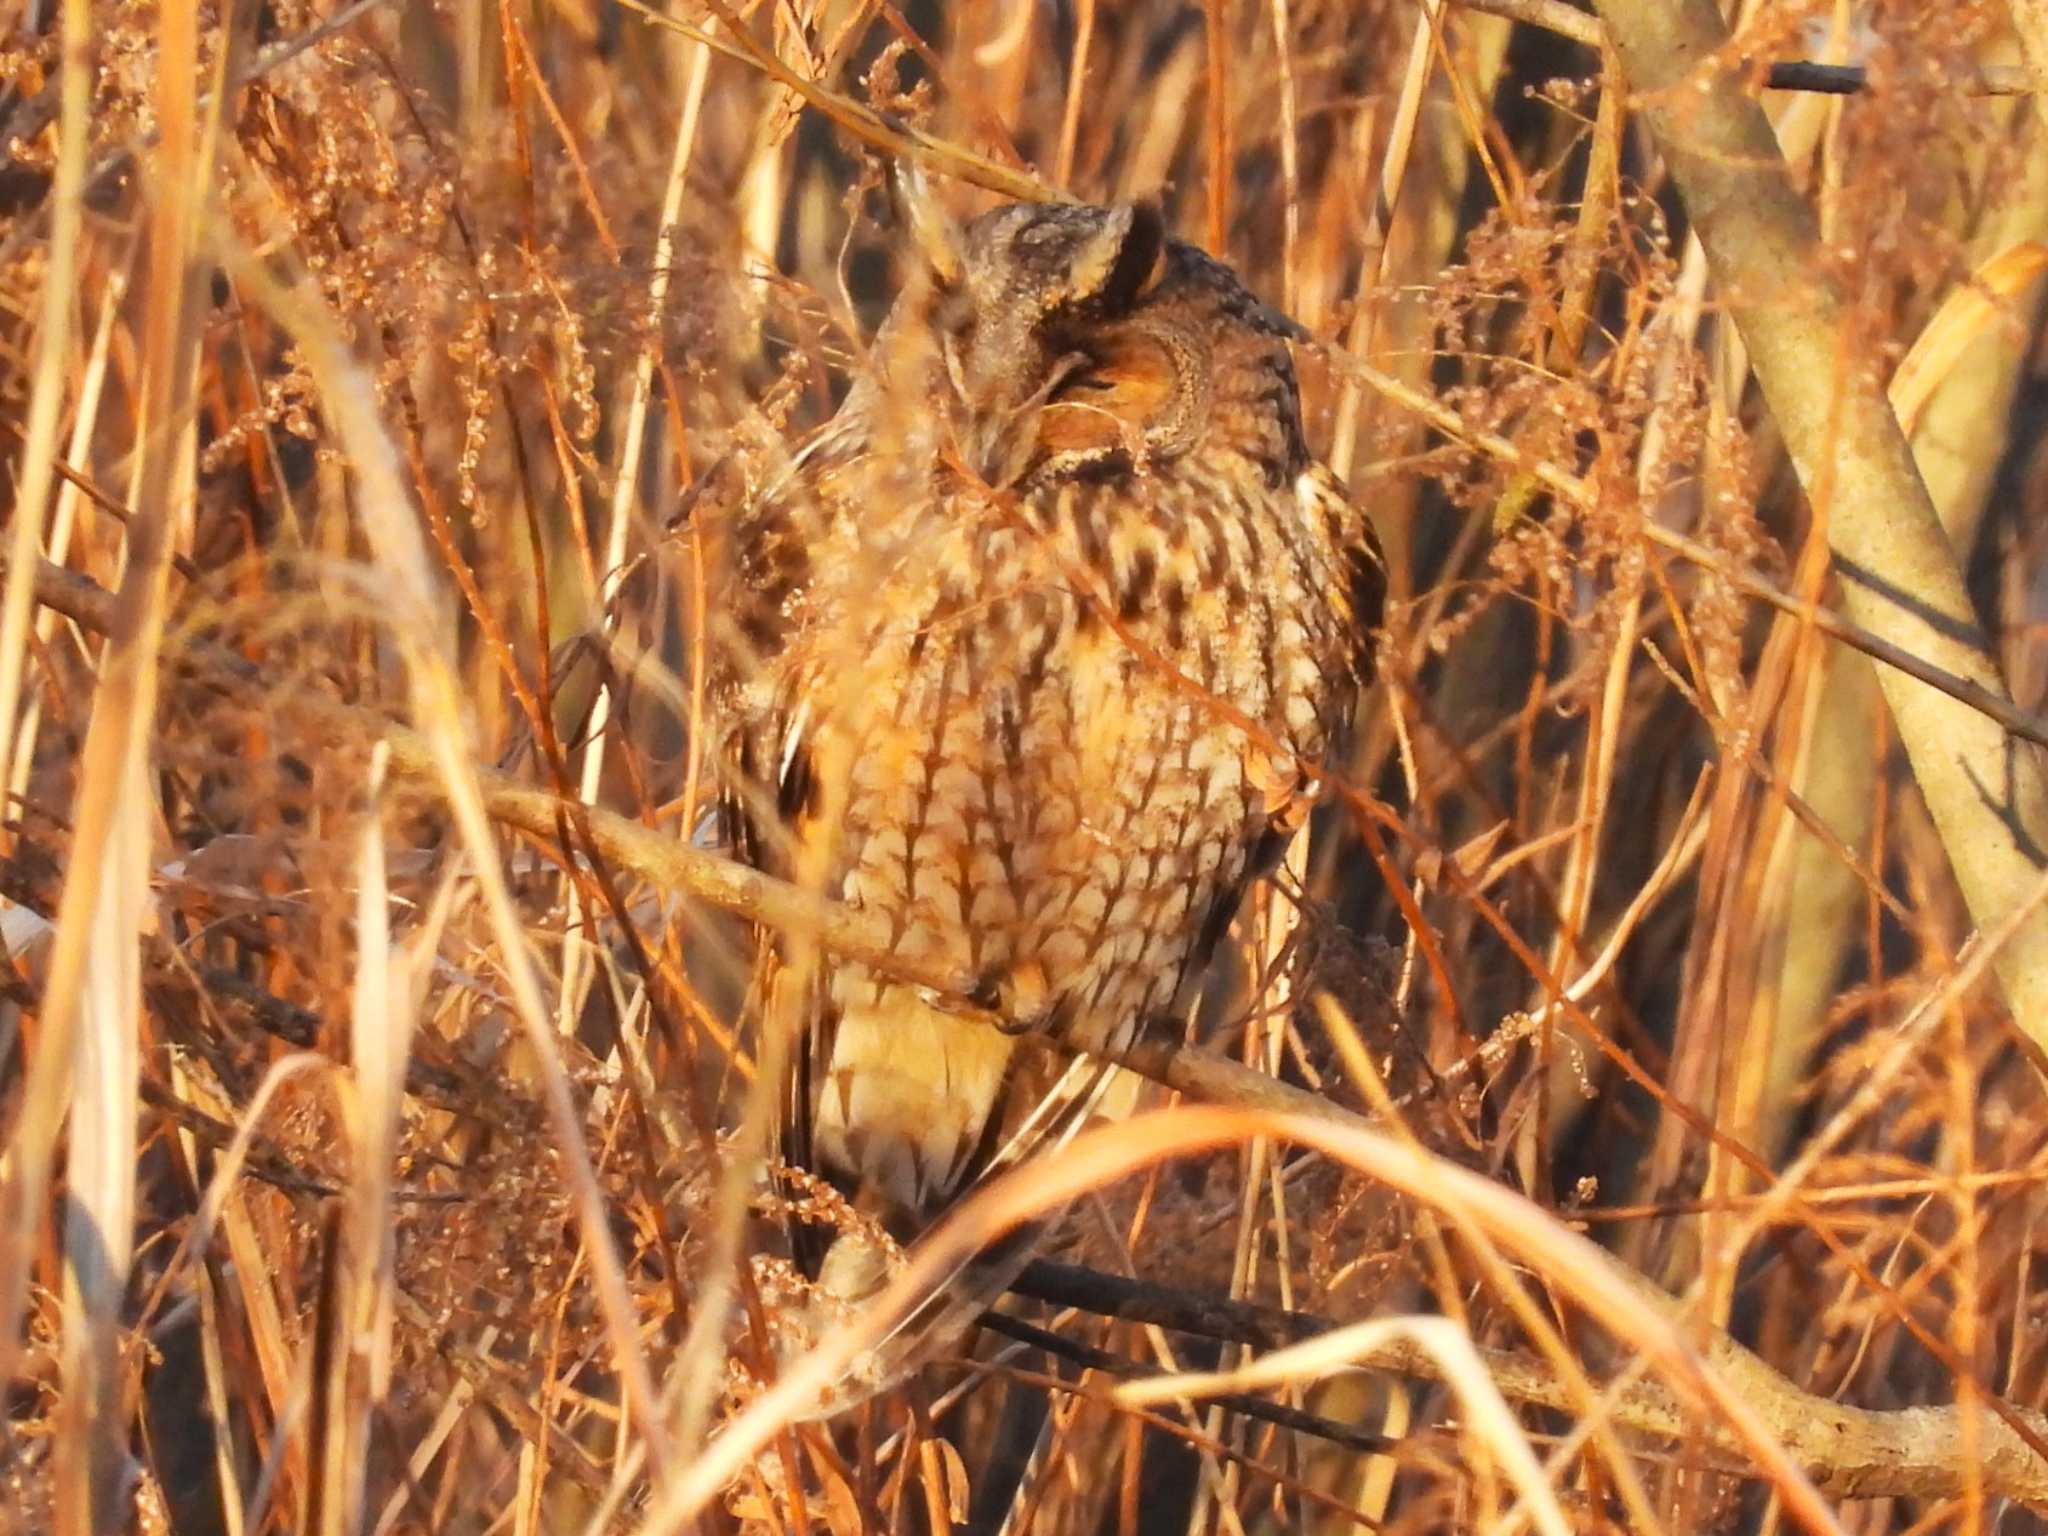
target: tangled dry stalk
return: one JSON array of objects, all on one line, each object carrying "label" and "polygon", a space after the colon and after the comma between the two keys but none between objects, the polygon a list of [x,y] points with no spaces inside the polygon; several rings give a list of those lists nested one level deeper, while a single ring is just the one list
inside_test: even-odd
[{"label": "tangled dry stalk", "polygon": [[[71,0],[13,7],[0,84],[0,364],[13,502],[0,604],[0,770],[11,794],[1,875],[0,1531],[1423,1530],[2008,1530],[2048,1509],[2038,1218],[2044,1161],[2041,509],[2048,134],[2032,0],[1913,3],[1514,0],[1230,3],[552,5]],[[960,198],[1163,194],[1169,217],[1300,317],[1311,431],[1378,521],[1397,582],[1382,692],[1299,862],[1246,912],[1186,1046],[1138,1056],[1108,1125],[960,1210],[874,1309],[771,1384],[762,1344],[793,1281],[770,1253],[730,1266],[780,1199],[727,1154],[756,1069],[740,1013],[752,923],[879,958],[870,924],[700,848],[703,560],[723,506],[831,407],[892,288],[876,157],[917,157]],[[792,1421],[805,1391],[955,1255],[1070,1197],[1059,1246],[965,1357],[828,1426]]]}]

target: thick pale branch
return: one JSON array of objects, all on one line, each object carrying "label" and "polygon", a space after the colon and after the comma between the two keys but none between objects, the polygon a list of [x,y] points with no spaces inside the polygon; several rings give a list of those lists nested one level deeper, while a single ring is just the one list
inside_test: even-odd
[{"label": "thick pale branch", "polygon": [[[1956,1408],[1871,1412],[1815,1399],[1724,1335],[1712,1334],[1702,1350],[1717,1371],[1746,1389],[1786,1448],[1824,1491],[1845,1496],[1938,1498],[1958,1495],[1966,1482]],[[1203,1295],[1040,1260],[1027,1267],[1012,1288],[1035,1299],[1272,1351],[1339,1327],[1329,1319],[1228,1298]],[[1645,1377],[1611,1395],[1614,1422],[1635,1432],[1696,1446],[1699,1433],[1715,1463],[1741,1465],[1743,1450],[1733,1434],[1687,1410],[1661,1382]],[[1514,1401],[1570,1412],[1578,1407],[1567,1386],[1540,1362],[1515,1351],[1481,1346],[1479,1352],[1501,1393]],[[1984,1416],[1986,1461],[1997,1461],[2010,1481],[2000,1491],[2036,1502],[2048,1496],[2048,1469],[2005,1427]],[[1421,1379],[1438,1379],[1440,1369],[1430,1354],[1410,1340],[1395,1339],[1375,1349],[1359,1363]],[[1678,1304],[1631,1273],[1629,1278],[1648,1302],[1670,1313]],[[2048,1427],[2048,1418],[2029,1414],[2037,1427]]]},{"label": "thick pale branch", "polygon": [[[1729,35],[1714,0],[1600,0],[1599,10],[1705,249],[1714,279],[1748,346],[1756,376],[1832,548],[1851,618],[1886,642],[2000,697],[2008,696],[1970,603],[1957,562],[1877,374],[1824,262],[1816,217],[1792,182],[1767,118],[1743,87],[1728,52]],[[1973,919],[1986,928],[2012,911],[2035,881],[2048,835],[2048,787],[2038,755],[1983,714],[1896,670],[1881,669],[1879,682]],[[1998,958],[1997,972],[2018,1025],[2038,1043],[2048,1043],[2048,911],[2024,924]]]}]

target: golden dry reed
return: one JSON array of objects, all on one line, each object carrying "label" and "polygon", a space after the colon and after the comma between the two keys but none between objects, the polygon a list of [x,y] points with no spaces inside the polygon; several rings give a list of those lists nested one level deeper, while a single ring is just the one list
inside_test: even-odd
[{"label": "golden dry reed", "polygon": [[[0,33],[0,446],[8,517],[0,600],[0,1536],[769,1532],[2013,1532],[2047,1513],[2048,807],[2040,765],[2048,675],[2048,97],[2038,0],[1597,0],[680,0],[6,1]],[[1294,319],[1309,444],[1373,518],[1392,584],[1375,693],[1294,852],[1242,908],[1181,1047],[1138,1050],[1080,1140],[962,1206],[812,1355],[777,1351],[778,1323],[816,1299],[777,1236],[786,1219],[864,1221],[830,1183],[760,1159],[780,1054],[744,1008],[762,930],[874,960],[890,946],[869,918],[724,863],[704,717],[723,528],[843,398],[906,271],[890,164],[912,164],[956,216],[1011,198],[1158,199],[1169,232],[1209,249]],[[938,1362],[838,1417],[811,1417],[816,1390],[1000,1231],[1064,1206],[1043,1271]],[[981,1030],[969,975],[904,975]]]}]

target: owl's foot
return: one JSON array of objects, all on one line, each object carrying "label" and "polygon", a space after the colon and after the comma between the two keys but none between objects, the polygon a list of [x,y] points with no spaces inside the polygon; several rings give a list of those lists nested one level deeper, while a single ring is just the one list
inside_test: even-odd
[{"label": "owl's foot", "polygon": [[[778,1373],[788,1372],[814,1349],[835,1342],[847,1330],[856,1326],[863,1311],[884,1291],[902,1267],[902,1250],[878,1235],[856,1229],[843,1232],[833,1240],[804,1299],[777,1312],[772,1325]],[[888,1335],[857,1352],[820,1394],[804,1417],[811,1419],[826,1418],[855,1406],[898,1382],[914,1365]]]}]

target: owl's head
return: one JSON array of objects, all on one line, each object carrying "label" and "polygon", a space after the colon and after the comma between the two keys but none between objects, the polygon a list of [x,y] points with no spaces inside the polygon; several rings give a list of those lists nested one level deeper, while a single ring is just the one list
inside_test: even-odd
[{"label": "owl's head", "polygon": [[957,225],[914,180],[899,195],[919,266],[890,327],[913,327],[928,369],[927,386],[943,397],[957,443],[973,469],[991,485],[1009,487],[1056,479],[1163,470],[1196,454],[1239,454],[1276,481],[1298,472],[1305,460],[1297,388],[1285,341],[1300,329],[1256,300],[1229,270],[1186,243],[1167,238],[1157,204],[1010,204]]}]

